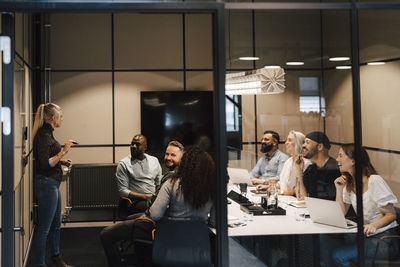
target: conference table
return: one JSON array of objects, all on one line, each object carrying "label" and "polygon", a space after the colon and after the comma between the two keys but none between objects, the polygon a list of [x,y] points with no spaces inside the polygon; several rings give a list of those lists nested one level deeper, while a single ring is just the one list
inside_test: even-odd
[{"label": "conference table", "polygon": [[[278,243],[285,244],[288,260],[287,266],[319,266],[319,250],[322,249],[319,240],[319,234],[335,234],[356,233],[358,228],[346,229],[317,223],[313,223],[310,218],[305,218],[298,215],[303,214],[308,214],[307,207],[295,207],[287,204],[292,201],[296,201],[296,197],[278,195],[278,206],[286,210],[286,215],[260,215],[248,216],[241,208],[239,204],[228,198],[231,202],[228,206],[228,236],[233,238],[259,258],[269,262],[274,255],[272,248]],[[253,203],[260,203],[262,194],[256,194],[249,191],[256,188],[248,185],[246,197]],[[240,194],[238,185],[228,184],[228,193],[232,190]]]},{"label": "conference table", "polygon": [[[272,235],[288,235],[321,234],[357,233],[357,228],[347,229],[321,224],[312,222],[310,218],[306,218],[301,221],[299,214],[308,214],[307,208],[303,207],[298,208],[287,204],[292,201],[296,201],[296,197],[279,195],[278,198],[278,206],[286,210],[286,215],[263,215],[253,216],[252,221],[246,220],[245,222],[245,212],[240,209],[240,205],[231,199],[231,204],[228,204],[228,224],[235,227],[228,227],[228,236],[249,236]],[[255,203],[260,203],[262,194],[256,194],[249,191],[256,188],[248,186],[246,197],[251,201]],[[228,192],[231,190],[240,193],[240,191],[237,185],[228,185]]]}]

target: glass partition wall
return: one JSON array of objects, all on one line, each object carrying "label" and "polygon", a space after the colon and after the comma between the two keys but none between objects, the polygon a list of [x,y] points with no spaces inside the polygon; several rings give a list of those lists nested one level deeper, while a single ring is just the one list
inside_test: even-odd
[{"label": "glass partition wall", "polygon": [[[225,109],[224,92],[219,93],[216,88],[223,88],[223,53],[223,42],[219,42],[219,36],[223,36],[222,4],[181,5],[155,4],[130,4],[127,12],[110,13],[120,9],[121,4],[110,3],[109,9],[103,2],[100,7],[95,4],[85,13],[73,13],[81,8],[77,2],[63,12],[36,13],[34,17],[34,44],[28,48],[34,50],[34,70],[33,107],[25,110],[26,103],[21,101],[24,95],[20,91],[21,73],[15,74],[17,88],[14,88],[17,116],[25,115],[31,118],[39,103],[54,102],[62,106],[64,119],[62,130],[55,132],[55,138],[62,143],[71,138],[79,142],[68,155],[76,165],[114,164],[130,153],[129,148],[133,135],[144,132],[143,125],[145,121],[165,125],[168,135],[163,132],[156,133],[163,145],[147,152],[158,157],[160,164],[164,166],[164,152],[169,141],[178,140],[186,146],[199,145],[210,154],[217,163],[224,162],[225,155],[218,151],[217,143],[225,147],[224,128],[219,129],[218,125],[225,125],[223,112],[218,112],[218,108]],[[108,207],[106,213],[95,207],[81,210],[67,207],[72,188],[64,181],[61,186],[63,201],[63,223],[105,221],[112,222],[117,214]],[[34,199],[30,194],[31,190],[22,191],[17,186],[15,206],[10,205],[9,210],[19,210],[15,220],[18,225],[23,220],[33,220],[34,215],[31,204]],[[29,251],[26,246],[33,235],[27,226],[27,238],[16,240],[12,252],[3,257],[3,266],[22,265]],[[149,100],[148,105],[165,110],[163,116],[154,118],[149,114],[141,114],[141,93],[149,92],[169,93],[170,97]],[[96,190],[95,186],[106,187],[104,183],[88,183],[78,188],[86,190]],[[14,7],[7,2],[0,6],[2,10],[24,9],[23,3]],[[29,8],[29,12],[43,12],[43,6],[38,2]],[[222,238],[213,236],[212,248],[222,247]],[[20,210],[30,212],[31,216],[20,217]],[[65,8],[59,1],[52,11]],[[17,140],[21,139],[21,128],[18,124]],[[14,173],[15,178],[20,179],[20,172],[18,168]],[[208,108],[207,112],[198,107],[199,103]],[[173,95],[179,95],[178,101],[173,102]],[[23,146],[20,142],[15,145],[21,150]],[[12,75],[1,78],[13,80]],[[184,96],[195,96],[186,101]],[[14,161],[19,163],[20,153]],[[222,265],[227,264],[225,259],[221,259]],[[207,125],[199,125],[206,119]],[[112,174],[108,179],[115,182]],[[211,191],[217,187],[213,182]],[[226,216],[216,215],[224,220]],[[197,106],[197,114],[192,112]],[[219,252],[219,259],[224,252]],[[21,34],[20,27],[16,31]],[[28,78],[26,84],[31,85]],[[18,180],[15,184],[23,184]],[[93,237],[98,241],[98,236]]]},{"label": "glass partition wall", "polygon": [[[142,132],[143,118],[152,121],[151,115],[141,114],[141,92],[154,91],[167,93],[174,92],[213,91],[213,80],[212,35],[212,16],[208,14],[136,14],[132,13],[100,14],[85,14],[63,13],[60,14],[50,14],[44,17],[48,26],[44,31],[48,39],[47,61],[43,67],[49,77],[47,92],[48,98],[63,107],[65,120],[63,125],[64,130],[56,133],[57,138],[64,140],[71,138],[79,140],[79,145],[70,150],[70,156],[76,164],[83,163],[116,163],[129,153],[129,145],[133,135]],[[148,153],[155,153],[163,162],[164,146]],[[169,117],[170,125],[179,125],[178,118]],[[166,29],[160,27],[161,23],[168,25]],[[94,121],[93,116],[103,119]],[[192,132],[199,129],[186,129]],[[159,133],[163,144],[164,137]],[[162,107],[164,99],[158,105]],[[149,139],[149,147],[153,147]],[[99,133],[96,129],[103,129]],[[160,123],[165,121],[162,117]],[[159,143],[158,139],[153,141]]]},{"label": "glass partition wall", "polygon": [[[166,14],[148,13],[51,13],[42,15],[44,43],[42,52],[45,59],[41,68],[46,72],[44,81],[46,101],[55,102],[63,108],[63,130],[54,132],[57,140],[75,139],[80,143],[70,150],[69,156],[75,164],[115,164],[130,154],[130,144],[134,135],[141,134],[147,137],[148,154],[157,157],[163,169],[163,173],[168,172],[163,158],[168,142],[175,140],[180,142],[187,148],[192,145],[199,145],[210,154],[218,163],[218,137],[215,133],[218,124],[217,107],[225,105],[216,103],[215,69],[217,65],[214,48],[216,24],[216,14],[202,12],[200,13],[170,13]],[[69,211],[70,192],[77,189],[63,182],[62,186],[64,222],[72,223],[82,221],[114,220],[115,209],[82,209],[73,206]],[[98,190],[83,180],[81,184],[85,191]],[[216,248],[217,237],[213,236],[212,247]],[[200,110],[203,106],[210,110]],[[144,106],[150,111],[145,113]],[[216,190],[214,183],[211,190]],[[200,123],[207,122],[205,126]]]},{"label": "glass partition wall", "polygon": [[[226,11],[226,73],[236,73],[278,65],[285,73],[285,92],[278,94],[227,95],[227,129],[229,157],[228,167],[245,169],[250,172],[250,177],[256,175],[256,163],[262,159],[273,162],[272,155],[261,151],[265,130],[274,130],[281,136],[278,149],[289,156],[293,156],[291,147],[292,130],[303,133],[309,139],[308,134],[314,131],[324,132],[330,141],[329,157],[337,170],[336,176],[331,176],[329,181],[334,191],[328,198],[335,201],[336,191],[333,181],[345,173],[348,181],[355,178],[355,148],[346,145],[361,141],[379,177],[361,172],[365,225],[382,223],[385,219],[376,222],[378,217],[393,216],[374,233],[394,226],[396,198],[400,196],[399,186],[398,157],[397,118],[400,111],[395,104],[398,54],[398,10],[359,10],[358,26],[359,40],[356,31],[352,32],[351,9],[320,10],[316,9],[279,10],[277,6],[256,6],[240,9],[232,3]],[[247,204],[240,205],[230,198],[232,204],[228,204],[228,240],[238,248],[230,251],[231,267],[237,256],[238,251],[242,251],[241,257],[248,256],[248,262],[273,266],[332,266],[338,266],[339,259],[357,263],[357,255],[349,257],[350,246],[356,251],[361,238],[357,238],[357,228],[347,229],[325,225],[334,222],[313,223],[311,219],[318,221],[318,214],[310,214],[312,206],[306,208],[294,197],[278,196],[279,207],[286,209],[286,215],[262,214],[257,209],[268,197],[268,191],[259,192],[249,185],[245,195],[256,207],[246,208]],[[360,52],[360,79],[362,134],[354,138],[359,122],[355,123],[353,114],[359,107],[353,99],[358,77],[352,69],[352,58]],[[356,221],[356,187],[345,187],[343,195],[346,218]],[[287,182],[288,177],[292,177],[293,195],[296,191],[298,178],[291,173],[296,169],[288,164],[281,169],[279,186]],[[378,234],[373,237],[362,238],[367,247],[365,263],[369,264],[373,261],[376,244],[374,240],[384,234]],[[396,251],[385,251],[385,245],[380,245],[375,262],[382,261],[394,262],[388,258],[398,255]],[[239,123],[236,133],[241,130],[241,145],[229,138],[234,132],[228,121],[235,121],[234,113]],[[385,187],[384,193],[376,193],[381,200],[366,197],[377,189],[376,180]],[[241,192],[232,173],[228,191]],[[315,164],[318,168],[322,166],[317,157],[312,157],[310,169],[304,169],[303,178]],[[371,218],[371,201],[375,201],[377,217]],[[343,162],[346,156],[352,158],[352,166],[346,169]],[[353,42],[356,52],[352,51],[352,34],[356,36],[359,46]],[[235,102],[239,112],[233,113],[231,102]],[[385,193],[393,199],[388,203],[384,202]],[[389,245],[396,249],[397,240]],[[336,217],[332,209],[329,217]],[[310,193],[312,197],[325,198],[314,194]],[[266,167],[279,169],[278,165],[270,166]],[[303,155],[309,154],[306,146]],[[314,179],[323,179],[321,174]],[[242,57],[255,57],[246,60]]]},{"label": "glass partition wall", "polygon": [[[225,1],[226,73],[233,73],[260,69],[266,66],[280,66],[285,74],[285,92],[280,94],[246,95],[226,95],[226,107],[217,107],[216,113],[226,111],[227,153],[229,158],[228,167],[252,170],[259,159],[266,156],[261,150],[264,130],[274,130],[280,134],[279,151],[290,155],[290,147],[285,144],[291,129],[306,134],[314,131],[324,132],[330,139],[329,156],[336,160],[343,144],[358,142],[365,146],[371,162],[380,176],[387,194],[389,187],[395,197],[399,197],[398,138],[398,118],[400,109],[396,106],[398,47],[398,5],[385,3],[373,4],[360,0],[358,5],[344,5],[345,1],[329,1],[332,5],[305,3],[289,3],[252,8],[234,6],[235,2],[272,2],[268,1]],[[32,96],[35,106],[38,99],[57,102],[65,109],[63,131],[57,132],[57,139],[77,138],[80,144],[69,152],[75,163],[113,163],[129,153],[128,146],[133,133],[141,131],[139,91],[216,91],[215,76],[216,50],[212,48],[215,25],[211,14],[171,13],[166,14],[114,13],[104,9],[99,13],[99,7],[93,6],[97,13],[42,13],[42,32],[33,32],[34,37],[41,37],[42,52],[40,68],[43,72],[43,87],[36,88]],[[215,243],[220,250],[229,251],[230,266],[246,265],[263,266],[329,266],[327,259],[331,259],[334,251],[346,242],[353,244],[367,243],[367,238],[355,238],[355,231],[311,222],[303,202],[288,203],[297,199],[278,196],[278,202],[287,215],[249,215],[234,201],[228,198],[228,217],[222,212],[219,216],[220,222],[228,219],[229,248],[222,242]],[[27,236],[15,243],[15,255],[21,259],[28,243]],[[31,203],[25,203],[28,198],[17,188],[17,206],[24,206],[24,212],[32,210]],[[251,193],[256,188],[248,186],[247,199],[260,204],[263,194]],[[375,176],[358,184],[359,191],[372,190],[371,181],[381,180]],[[392,201],[378,204],[390,215]],[[240,192],[239,186],[228,184],[228,191]],[[360,122],[353,117],[362,119],[362,134],[357,135]],[[220,151],[226,149],[219,143],[214,143],[214,148]],[[225,199],[225,190],[218,190],[219,198]],[[223,258],[216,266],[227,266],[227,261]],[[240,60],[246,56],[258,57],[257,60]],[[36,93],[43,88],[47,88],[40,97]],[[354,211],[349,210],[348,216],[356,218]],[[223,230],[219,238],[225,238]],[[356,150],[355,158],[361,157]],[[356,20],[351,23],[351,14]],[[363,237],[362,228],[358,237]],[[16,49],[21,48],[16,41]]]}]

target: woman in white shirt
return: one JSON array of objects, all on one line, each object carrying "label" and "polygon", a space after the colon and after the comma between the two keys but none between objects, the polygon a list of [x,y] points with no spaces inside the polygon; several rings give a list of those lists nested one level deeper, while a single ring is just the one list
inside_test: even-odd
[{"label": "woman in white shirt", "polygon": [[[299,132],[292,130],[288,135],[285,143],[286,153],[291,156],[284,164],[280,175],[280,179],[277,185],[280,194],[285,195],[295,195],[296,181],[296,173],[297,169],[294,164],[295,160],[302,156],[302,146],[305,140],[305,135]],[[307,167],[313,163],[308,159],[304,159],[303,173],[307,168]],[[259,191],[267,190],[268,185],[259,185],[255,190]]]},{"label": "woman in white shirt", "polygon": [[[373,257],[375,252],[378,239],[384,235],[390,235],[397,234],[395,227],[397,226],[395,210],[393,204],[397,203],[396,197],[381,176],[377,175],[376,171],[372,165],[366,150],[362,147],[361,154],[361,159],[363,190],[364,234],[366,235],[365,242],[365,256],[367,261]],[[346,144],[341,147],[338,154],[337,161],[342,175],[335,180],[336,194],[336,201],[340,203],[344,214],[346,214],[351,204],[356,211],[356,204],[355,169],[354,148],[354,144]],[[345,245],[333,251],[332,258],[336,266],[351,266],[351,262],[356,262],[358,253],[357,250],[356,235],[345,235]],[[398,241],[393,239],[388,239],[381,243],[377,256],[377,258],[385,258],[398,253]]]}]

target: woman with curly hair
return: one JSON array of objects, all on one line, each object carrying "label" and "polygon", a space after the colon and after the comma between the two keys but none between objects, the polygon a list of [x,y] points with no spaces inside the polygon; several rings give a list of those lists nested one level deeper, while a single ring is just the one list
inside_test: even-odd
[{"label": "woman with curly hair", "polygon": [[[177,173],[163,183],[153,204],[145,214],[141,213],[134,215],[132,219],[121,222],[107,227],[102,230],[100,236],[109,266],[116,267],[121,266],[121,257],[117,245],[120,240],[136,239],[138,231],[143,233],[141,229],[147,233],[149,229],[142,229],[140,220],[136,221],[138,217],[148,217],[155,221],[159,220],[163,217],[200,219],[206,221],[211,210],[215,196],[215,164],[211,157],[208,153],[203,151],[198,147],[194,146],[185,151],[182,157]],[[136,260],[140,262],[139,266],[151,266],[151,254],[148,260],[148,251],[140,246],[134,246],[139,252],[135,254],[141,258]],[[212,211],[212,222],[214,216]]]},{"label": "woman with curly hair", "polygon": [[175,218],[198,218],[206,220],[211,209],[213,201],[215,198],[215,164],[210,155],[199,148],[195,146],[186,151],[183,156],[180,165],[176,174],[163,184],[154,203],[150,208],[148,212],[149,217],[156,221],[162,218],[163,216]]}]

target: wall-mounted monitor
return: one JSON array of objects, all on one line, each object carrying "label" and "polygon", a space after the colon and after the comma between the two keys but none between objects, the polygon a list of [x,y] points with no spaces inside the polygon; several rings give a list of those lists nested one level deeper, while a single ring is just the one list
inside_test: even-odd
[{"label": "wall-mounted monitor", "polygon": [[147,138],[149,152],[158,155],[162,155],[165,151],[167,144],[172,140],[176,140],[180,142],[185,146],[197,144],[207,151],[211,152],[214,148],[214,122],[213,99],[213,92],[209,91],[150,91],[148,92],[141,92],[141,131]]}]

